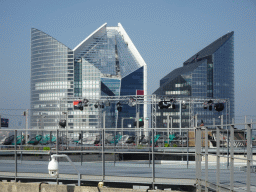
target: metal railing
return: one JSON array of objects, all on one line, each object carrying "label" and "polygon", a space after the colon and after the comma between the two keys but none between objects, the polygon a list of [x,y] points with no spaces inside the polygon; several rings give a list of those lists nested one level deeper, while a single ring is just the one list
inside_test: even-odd
[{"label": "metal railing", "polygon": [[[203,187],[206,192],[210,189],[218,191],[251,191],[253,187],[255,191],[255,177],[256,179],[255,170],[253,164],[255,160],[253,157],[253,150],[256,145],[255,140],[252,136],[254,122],[248,123],[245,119],[245,123],[235,124],[234,119],[232,124],[227,125],[223,125],[223,120],[221,125],[214,125],[215,129],[211,130],[204,126],[196,127],[196,158],[196,181],[197,191],[201,191]],[[209,138],[212,138],[209,133],[210,130],[215,138],[215,151],[209,151]],[[214,157],[213,163],[215,163],[216,167],[213,171],[209,169],[209,157]],[[237,126],[244,126],[246,129],[239,130],[235,128]],[[210,175],[212,175],[216,173],[215,178],[217,179],[210,179]],[[222,173],[225,168],[225,177],[227,178],[223,179],[223,173]],[[227,126],[227,129],[223,129],[224,126]],[[204,163],[204,168],[202,168],[202,163]],[[204,143],[204,147],[202,147],[202,143]],[[202,172],[204,172],[204,176],[202,176]],[[237,167],[237,163],[239,166]]]},{"label": "metal railing", "polygon": [[[33,178],[33,173],[37,169],[37,178],[46,178],[51,179],[47,172],[47,165],[51,154],[67,154],[81,173],[81,182],[94,178],[94,181],[105,181],[143,183],[149,185],[153,188],[157,185],[192,185],[196,184],[197,191],[205,190],[228,191],[240,191],[244,189],[250,191],[255,185],[256,179],[255,172],[253,168],[253,150],[256,143],[252,135],[253,122],[241,124],[247,129],[241,130],[234,129],[238,124],[229,124],[225,130],[226,125],[215,125],[215,129],[209,129],[205,126],[193,128],[183,128],[180,135],[180,128],[173,128],[171,134],[167,128],[149,128],[147,132],[145,130],[136,128],[112,128],[69,130],[60,129],[56,130],[28,130],[29,138],[25,142],[26,134],[26,130],[18,129],[3,129],[0,131],[8,131],[10,139],[2,140],[0,155],[0,178],[4,178],[8,177],[13,178],[17,181],[23,178]],[[74,180],[75,177],[67,164],[61,160],[60,165],[65,165],[59,179]]]}]

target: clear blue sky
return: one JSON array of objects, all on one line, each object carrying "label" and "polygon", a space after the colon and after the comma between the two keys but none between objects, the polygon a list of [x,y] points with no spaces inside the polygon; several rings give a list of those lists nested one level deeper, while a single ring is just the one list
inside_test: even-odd
[{"label": "clear blue sky", "polygon": [[49,0],[0,0],[0,108],[30,108],[30,28],[36,28],[47,33],[72,49],[106,21],[109,26],[116,26],[120,22],[144,59],[148,66],[148,89],[150,94],[158,88],[160,79],[177,67],[181,67],[183,62],[200,50],[223,35],[231,31],[235,31],[235,116],[248,115],[256,115],[256,38],[256,0],[162,0],[148,1],[128,0],[124,1],[98,0],[89,1],[81,0],[63,0],[59,1]]}]

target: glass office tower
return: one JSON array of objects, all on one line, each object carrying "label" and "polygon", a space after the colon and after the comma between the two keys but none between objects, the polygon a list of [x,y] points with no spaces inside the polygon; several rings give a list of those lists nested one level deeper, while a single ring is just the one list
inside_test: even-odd
[{"label": "glass office tower", "polygon": [[[153,93],[160,97],[182,98],[187,102],[182,106],[177,103],[176,108],[174,109],[157,109],[157,127],[166,127],[167,119],[167,115],[171,115],[173,122],[173,127],[180,127],[180,122],[182,127],[191,127],[191,121],[196,114],[198,115],[198,122],[203,121],[205,125],[213,125],[213,117],[215,120],[215,125],[220,124],[220,115],[223,115],[224,119],[224,123],[230,121],[234,116],[234,32],[230,32],[215,41],[194,55],[189,59],[183,63],[183,67],[177,68],[160,80],[160,87]],[[215,103],[226,101],[224,103],[224,109],[221,113],[214,110],[214,104],[212,110],[204,109],[203,104],[197,101],[204,100],[207,102],[211,100]]]},{"label": "glass office tower", "polygon": [[[35,128],[54,129],[58,127],[58,120],[67,118],[62,112],[68,112],[68,129],[84,129],[88,128],[92,129],[101,127],[100,120],[103,109],[107,115],[106,127],[120,127],[121,118],[130,117],[135,117],[136,113],[134,109],[128,109],[128,105],[123,105],[123,111],[118,113],[114,102],[107,108],[84,107],[84,111],[74,110],[72,98],[86,99],[90,100],[100,100],[101,96],[112,96],[135,95],[137,90],[143,90],[145,95],[147,94],[147,68],[146,64],[120,23],[115,27],[107,27],[106,22],[72,50],[45,33],[36,29],[31,29],[31,106],[32,110],[31,117],[31,127]],[[146,116],[147,106],[140,106],[140,117]],[[125,122],[124,127],[128,126],[129,122]]]}]

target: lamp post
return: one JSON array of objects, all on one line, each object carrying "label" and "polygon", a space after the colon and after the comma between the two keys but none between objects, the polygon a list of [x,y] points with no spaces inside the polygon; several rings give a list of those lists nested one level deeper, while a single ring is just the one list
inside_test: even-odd
[{"label": "lamp post", "polygon": [[126,118],[127,117],[122,117],[121,120],[121,122],[122,134],[123,137],[123,127],[124,129],[123,125],[124,127],[123,123],[125,119],[134,119],[134,117]]},{"label": "lamp post", "polygon": [[62,114],[66,115],[66,142],[68,148],[68,112],[62,112]]},{"label": "lamp post", "polygon": [[[37,129],[39,129],[38,123],[39,121],[39,119],[37,119]],[[38,136],[38,132],[37,130],[37,134]]]},{"label": "lamp post", "polygon": [[[40,125],[41,129],[44,129],[44,118],[47,116],[43,114],[40,115],[41,123],[40,122],[41,126]],[[43,136],[43,132],[42,130],[42,134]]]},{"label": "lamp post", "polygon": [[168,145],[170,142],[170,138],[169,140],[170,133],[170,129],[169,131],[170,125],[170,118],[171,120],[171,135],[172,133],[172,117],[169,116],[171,115],[167,115],[167,121],[168,135]]},{"label": "lamp post", "polygon": [[181,134],[181,125],[182,121],[181,116],[181,110],[182,106],[181,105],[182,101],[180,99],[180,136]]}]

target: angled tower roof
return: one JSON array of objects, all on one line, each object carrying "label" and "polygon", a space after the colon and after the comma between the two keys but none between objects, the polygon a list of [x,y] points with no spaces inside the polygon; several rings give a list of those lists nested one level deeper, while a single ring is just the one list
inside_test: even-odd
[{"label": "angled tower roof", "polygon": [[179,76],[180,75],[193,71],[200,65],[204,62],[202,61],[198,61],[200,62],[191,63],[193,64],[188,65],[178,68],[175,69],[160,80],[160,86],[161,86],[171,81],[175,78]]},{"label": "angled tower roof", "polygon": [[187,65],[194,62],[196,59],[199,60],[203,58],[213,54],[215,52],[234,34],[234,31],[233,31],[229,33],[228,33],[225,35],[221,37],[203,49],[194,55],[183,63],[183,65]]},{"label": "angled tower roof", "polygon": [[75,59],[85,58],[88,62],[92,64],[100,70],[104,74],[113,76],[117,76],[123,78],[136,70],[141,67],[146,66],[145,62],[124,29],[120,23],[115,27],[107,27],[107,23],[105,23],[96,30],[73,49]]},{"label": "angled tower roof", "polygon": [[36,34],[39,34],[44,36],[44,38],[48,38],[55,42],[56,42],[61,45],[66,47],[71,50],[70,48],[59,41],[53,37],[44,32],[40,30],[35,28],[31,28],[31,41],[33,41],[33,36],[36,36]]},{"label": "angled tower roof", "polygon": [[73,49],[74,53],[74,58],[76,58],[83,54],[83,49],[87,46],[92,42],[94,41],[94,38],[99,37],[100,37],[105,34],[106,30],[106,27],[107,23],[105,23],[96,30],[92,33],[79,44]]}]

